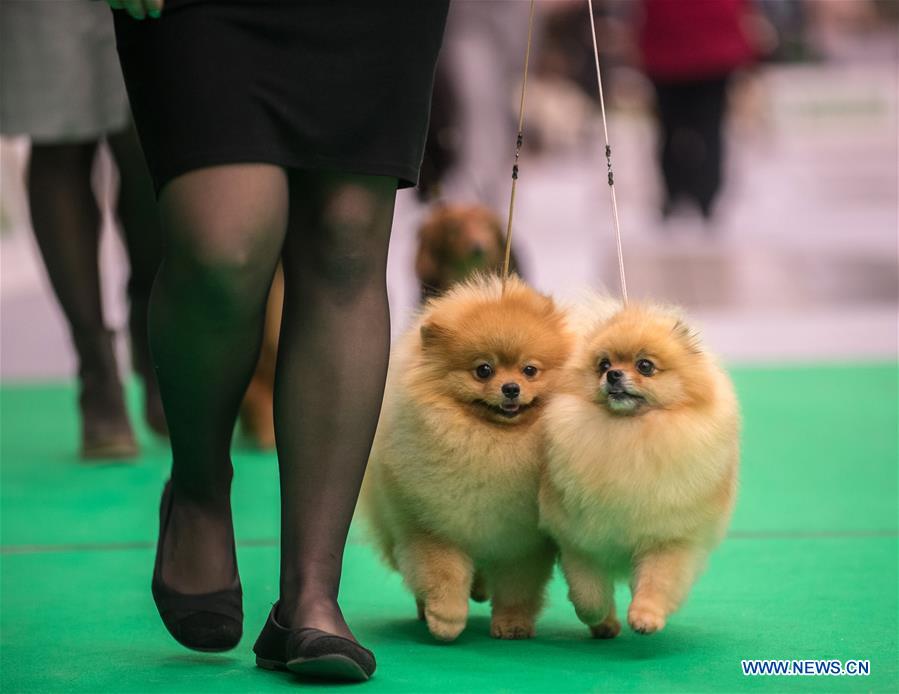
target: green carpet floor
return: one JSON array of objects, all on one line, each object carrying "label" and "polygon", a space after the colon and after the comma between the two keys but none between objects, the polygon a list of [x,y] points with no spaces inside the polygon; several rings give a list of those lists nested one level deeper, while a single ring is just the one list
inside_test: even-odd
[{"label": "green carpet floor", "polygon": [[[505,643],[489,639],[487,608],[475,605],[468,629],[454,645],[438,645],[429,638],[399,580],[379,563],[355,525],[347,555],[341,604],[360,640],[377,652],[379,669],[366,692],[811,691],[899,691],[899,646],[897,642],[897,371],[895,366],[846,366],[734,370],[744,410],[745,430],[741,493],[729,538],[717,552],[686,605],[657,636],[639,637],[626,630],[614,641],[591,641],[567,602],[563,581],[557,576],[536,640]],[[259,692],[311,686],[254,667],[250,649],[277,591],[277,497],[275,457],[236,448],[234,501],[239,560],[245,594],[246,636],[230,654],[206,656],[183,650],[169,638],[156,615],[149,590],[158,497],[169,464],[166,447],[142,432],[143,455],[136,463],[89,466],[77,461],[73,390],[67,386],[14,386],[0,388],[0,542],[0,689],[4,692]],[[746,658],[871,660],[870,677],[742,677],[740,661]]]}]

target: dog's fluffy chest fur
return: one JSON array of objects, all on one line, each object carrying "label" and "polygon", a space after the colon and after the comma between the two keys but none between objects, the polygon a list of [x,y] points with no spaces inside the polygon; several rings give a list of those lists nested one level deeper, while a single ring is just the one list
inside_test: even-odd
[{"label": "dog's fluffy chest fur", "polygon": [[538,431],[536,426],[507,427],[460,417],[456,412],[422,411],[415,402],[401,398],[395,405],[395,427],[383,452],[381,464],[408,512],[414,515],[418,523],[458,545],[477,560],[488,561],[515,555],[537,544]]},{"label": "dog's fluffy chest fur", "polygon": [[541,498],[542,523],[553,535],[562,536],[586,553],[625,559],[649,547],[671,542],[686,541],[711,546],[715,541],[730,504],[733,491],[737,450],[720,444],[729,434],[727,426],[713,421],[704,429],[691,428],[691,439],[685,440],[677,426],[653,427],[651,420],[610,416],[582,398],[564,394],[549,406],[546,419],[549,435],[549,452]]}]

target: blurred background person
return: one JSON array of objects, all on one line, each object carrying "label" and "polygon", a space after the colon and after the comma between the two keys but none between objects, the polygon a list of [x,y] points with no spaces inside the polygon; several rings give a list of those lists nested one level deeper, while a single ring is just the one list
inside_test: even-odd
[{"label": "blurred background person", "polygon": [[30,163],[27,168],[27,189],[33,229],[53,290],[66,319],[78,360],[79,410],[81,417],[81,456],[86,459],[133,457],[139,451],[129,418],[114,349],[114,332],[108,329],[103,313],[98,256],[102,218],[92,185],[92,174],[101,142],[106,142],[119,171],[120,183],[116,209],[131,267],[127,288],[130,305],[129,326],[134,367],[144,384],[144,412],[148,426],[157,434],[166,434],[166,425],[149,354],[147,334],[147,308],[150,291],[161,254],[156,208],[151,182],[133,129],[115,48],[112,25],[106,5],[85,0],[61,2],[35,2],[31,0],[4,0],[0,5],[3,39],[0,45],[0,129],[3,135],[28,135],[31,139]]},{"label": "blurred background person", "polygon": [[[441,189],[442,196],[456,201],[480,202],[503,214],[508,203],[508,186],[517,126],[517,104],[514,93],[521,80],[527,37],[529,3],[500,0],[480,0],[476,2],[452,2],[448,15],[445,36],[438,64],[433,117],[438,128],[435,136],[441,150],[452,150],[440,168],[445,169]],[[422,184],[426,187],[430,181],[426,167]]]},{"label": "blurred background person", "polygon": [[[517,101],[527,42],[529,3],[498,0],[481,0],[477,2],[455,2],[450,4],[443,44],[436,69],[428,134],[417,192],[418,199],[429,207],[418,227],[414,265],[422,302],[476,272],[491,272],[502,268],[510,178],[517,128]],[[517,254],[513,253],[510,264],[514,272],[523,273]],[[534,24],[541,26],[539,13]]]},{"label": "blurred background person", "polygon": [[659,128],[659,161],[665,188],[661,214],[667,219],[681,200],[696,204],[704,218],[709,220],[722,183],[722,165],[724,153],[723,124],[726,112],[728,83],[734,71],[750,63],[756,53],[747,34],[750,7],[749,0],[689,0],[682,2],[667,0],[642,0],[639,13],[638,43],[642,67],[651,80],[655,91]]}]

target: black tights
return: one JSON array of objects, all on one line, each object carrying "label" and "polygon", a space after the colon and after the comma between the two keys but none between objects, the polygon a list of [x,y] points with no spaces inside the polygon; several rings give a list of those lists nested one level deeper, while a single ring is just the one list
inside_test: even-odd
[{"label": "black tights", "polygon": [[[74,340],[82,371],[94,372],[110,368],[108,360],[98,353],[108,342],[102,308],[98,260],[100,225],[100,213],[91,185],[93,167],[99,140],[78,143],[56,144],[33,143],[28,172],[28,188],[33,228],[53,288],[62,308]],[[135,369],[145,377],[150,375],[146,328],[148,299],[161,254],[158,216],[151,183],[135,132],[130,128],[106,139],[121,176],[117,211],[130,263],[128,294],[131,306],[130,323]]]},{"label": "black tights", "polygon": [[397,180],[385,177],[290,172],[267,164],[241,164],[201,169],[179,177],[165,187],[160,198],[166,242],[164,259],[153,291],[150,316],[151,343],[172,442],[174,503],[163,560],[163,578],[171,588],[192,594],[227,588],[233,577],[229,446],[241,398],[252,374],[260,347],[267,293],[279,258],[284,264],[285,298],[276,377],[275,416],[282,503],[279,621],[287,625],[312,627],[352,637],[336,604],[343,550],[379,414],[389,350],[389,318],[384,274]]}]

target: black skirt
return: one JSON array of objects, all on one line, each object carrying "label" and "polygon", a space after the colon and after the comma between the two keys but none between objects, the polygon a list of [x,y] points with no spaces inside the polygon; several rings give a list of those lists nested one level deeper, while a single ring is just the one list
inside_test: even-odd
[{"label": "black skirt", "polygon": [[117,45],[134,117],[157,192],[171,179],[195,168],[232,163],[269,163],[291,168],[390,176],[398,178],[400,188],[416,185],[427,128],[434,69],[443,34],[449,0],[167,0],[161,19],[132,20],[123,10],[114,12]]}]

